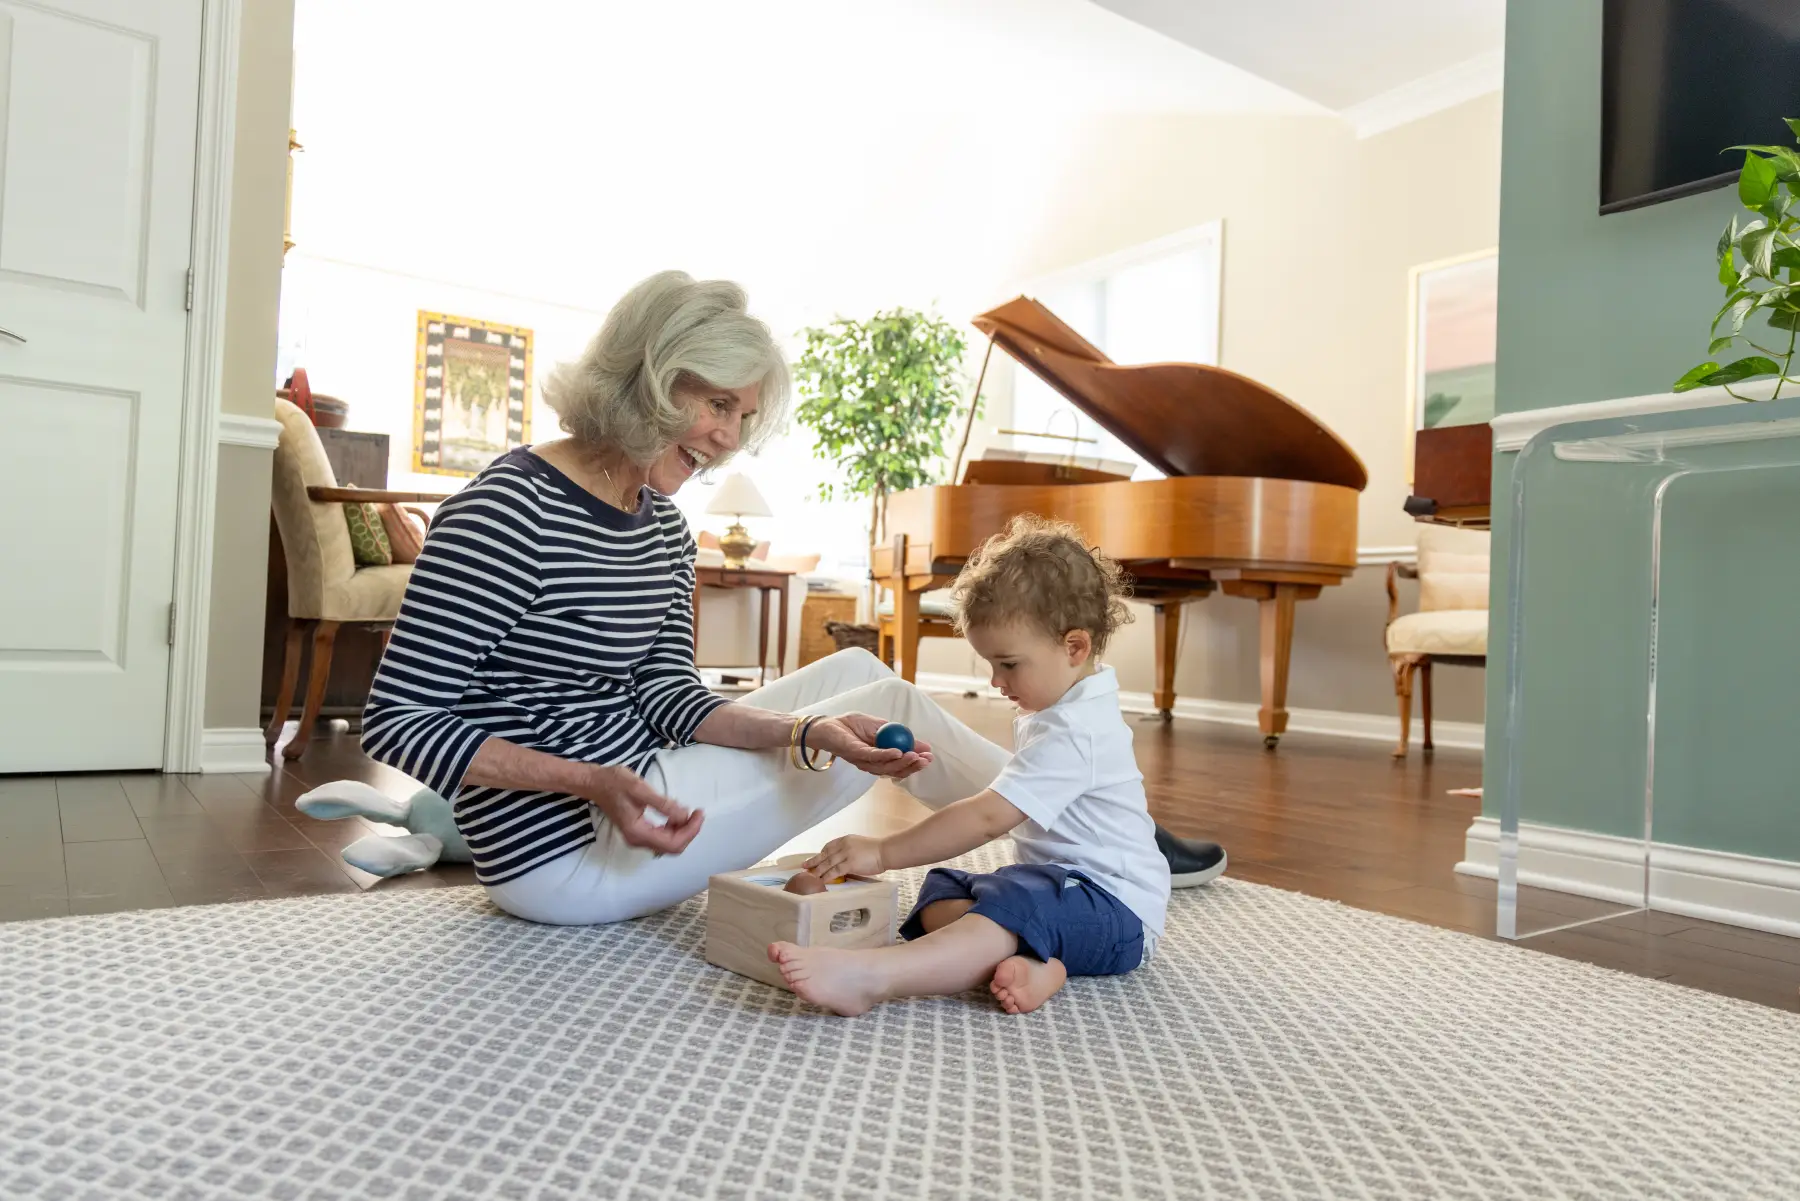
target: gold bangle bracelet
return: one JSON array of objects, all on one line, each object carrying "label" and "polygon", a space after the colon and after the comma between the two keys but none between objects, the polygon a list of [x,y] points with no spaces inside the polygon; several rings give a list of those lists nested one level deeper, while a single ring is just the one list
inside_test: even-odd
[{"label": "gold bangle bracelet", "polygon": [[819,770],[813,761],[811,750],[806,746],[806,738],[816,717],[807,717],[801,726],[798,734],[797,743],[798,757],[805,770],[812,771]]},{"label": "gold bangle bracelet", "polygon": [[[817,715],[807,720],[799,733],[799,756],[807,770],[818,772],[827,771],[838,757],[830,751],[821,752],[807,746],[805,740],[813,722],[817,720]],[[821,753],[828,755],[827,759],[822,764],[816,761],[815,756]]]},{"label": "gold bangle bracelet", "polygon": [[804,769],[799,757],[798,741],[801,725],[805,720],[803,716],[796,718],[790,732],[790,763],[798,770]]}]

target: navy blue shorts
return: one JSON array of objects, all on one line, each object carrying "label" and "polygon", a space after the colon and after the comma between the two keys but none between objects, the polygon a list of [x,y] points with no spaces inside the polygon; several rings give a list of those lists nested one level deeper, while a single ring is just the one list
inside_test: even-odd
[{"label": "navy blue shorts", "polygon": [[899,932],[908,941],[924,935],[921,915],[926,906],[944,900],[974,900],[970,912],[984,916],[1018,937],[1021,951],[1042,960],[1059,959],[1071,977],[1124,974],[1141,965],[1145,938],[1141,921],[1126,905],[1078,872],[1053,865],[1021,864],[1004,867],[991,874],[974,874],[947,868],[932,868],[922,886],[915,907]]}]

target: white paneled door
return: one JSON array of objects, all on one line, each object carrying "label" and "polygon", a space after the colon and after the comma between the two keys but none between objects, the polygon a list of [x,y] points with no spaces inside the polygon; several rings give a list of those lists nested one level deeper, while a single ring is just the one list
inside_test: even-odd
[{"label": "white paneled door", "polygon": [[163,763],[185,358],[202,0],[0,0],[0,773],[160,767]]}]

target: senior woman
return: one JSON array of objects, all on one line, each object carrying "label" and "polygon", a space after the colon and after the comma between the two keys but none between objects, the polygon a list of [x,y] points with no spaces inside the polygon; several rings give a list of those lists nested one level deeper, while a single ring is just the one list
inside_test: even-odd
[{"label": "senior woman", "polygon": [[[707,691],[694,662],[692,605],[696,544],[670,498],[692,475],[759,444],[780,427],[789,394],[788,368],[767,327],[749,314],[738,286],[667,271],[642,282],[619,301],[579,360],[555,369],[542,391],[567,437],[506,453],[437,511],[365,711],[363,742],[369,754],[451,799],[478,878],[498,906],[522,918],[557,924],[601,924],[653,912],[702,891],[713,873],[746,867],[863,794],[874,776],[888,776],[931,807],[979,793],[1009,757],[863,651],[837,653],[731,704]],[[918,742],[910,753],[875,748],[874,730],[890,719],[910,726]],[[835,758],[825,770],[808,770],[798,748]]]}]

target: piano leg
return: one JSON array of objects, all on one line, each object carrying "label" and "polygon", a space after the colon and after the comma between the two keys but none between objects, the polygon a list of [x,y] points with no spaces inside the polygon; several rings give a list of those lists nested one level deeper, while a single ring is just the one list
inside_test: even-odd
[{"label": "piano leg", "polygon": [[921,631],[920,593],[911,589],[904,573],[904,536],[896,540],[896,570],[889,580],[890,589],[893,595],[893,670],[905,681],[916,682]]},{"label": "piano leg", "polygon": [[1274,749],[1287,726],[1286,699],[1296,602],[1319,596],[1322,586],[1313,584],[1239,579],[1225,581],[1223,588],[1227,595],[1256,600],[1259,606],[1262,704],[1259,714],[1259,724],[1267,749]]},{"label": "piano leg", "polygon": [[1267,748],[1274,749],[1287,724],[1286,698],[1298,586],[1278,583],[1269,586],[1270,595],[1259,598],[1261,635],[1262,707],[1259,712],[1259,724]]},{"label": "piano leg", "polygon": [[1181,613],[1181,601],[1155,604],[1155,687],[1152,700],[1159,715],[1164,722],[1172,720],[1172,710],[1175,699],[1175,674],[1179,643],[1179,629]]}]

